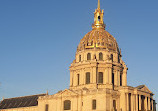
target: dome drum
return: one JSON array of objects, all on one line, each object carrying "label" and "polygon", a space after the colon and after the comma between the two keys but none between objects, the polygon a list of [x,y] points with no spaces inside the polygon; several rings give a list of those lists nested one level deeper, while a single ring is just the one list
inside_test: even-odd
[{"label": "dome drum", "polygon": [[78,51],[80,52],[76,53],[76,57],[74,58],[76,58],[74,62],[72,63],[79,63],[88,62],[92,62],[97,60],[99,62],[103,62],[107,61],[105,62],[110,62],[112,58],[113,63],[120,63],[120,60],[121,58],[119,53],[110,51],[105,51],[103,48],[102,50],[98,49],[88,49],[90,50],[86,50]]}]

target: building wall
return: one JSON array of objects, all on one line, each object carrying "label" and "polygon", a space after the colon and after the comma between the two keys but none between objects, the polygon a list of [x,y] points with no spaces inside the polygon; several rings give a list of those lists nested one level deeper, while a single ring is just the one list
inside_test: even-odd
[{"label": "building wall", "polygon": [[49,107],[49,111],[53,110],[56,111],[63,111],[64,109],[64,101],[66,100],[70,100],[71,102],[71,111],[92,111],[92,100],[96,100],[96,110],[94,111],[109,111],[113,110],[113,100],[116,100],[116,109],[119,109],[116,111],[119,111],[120,104],[119,95],[117,91],[116,92],[111,90],[107,90],[103,89],[101,90],[95,89],[97,90],[79,91],[79,93],[75,95],[74,94],[70,92],[69,94],[67,93],[63,93],[55,95],[50,95],[43,97],[42,97],[38,100],[39,104],[38,107],[38,111],[45,111],[45,107],[48,103]]}]

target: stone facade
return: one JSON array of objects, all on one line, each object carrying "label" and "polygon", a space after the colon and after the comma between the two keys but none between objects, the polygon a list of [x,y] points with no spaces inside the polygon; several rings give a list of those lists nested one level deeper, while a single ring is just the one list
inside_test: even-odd
[{"label": "stone facade", "polygon": [[34,107],[19,108],[11,109],[4,109],[0,110],[1,111],[65,111],[63,110],[72,111],[154,111],[154,105],[153,94],[145,85],[141,85],[136,87],[127,86],[127,71],[128,69],[121,57],[122,57],[121,52],[116,41],[114,37],[105,30],[105,26],[103,19],[104,11],[100,9],[100,0],[98,0],[98,7],[95,11],[94,16],[94,23],[92,26],[92,31],[88,32],[81,40],[78,46],[75,59],[72,63],[70,67],[70,87],[53,95],[48,95],[42,96],[38,98],[38,105]]}]

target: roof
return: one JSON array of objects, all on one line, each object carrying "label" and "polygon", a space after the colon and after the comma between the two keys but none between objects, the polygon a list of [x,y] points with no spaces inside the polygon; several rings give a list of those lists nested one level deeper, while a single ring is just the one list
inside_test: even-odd
[{"label": "roof", "polygon": [[0,109],[6,109],[15,108],[24,107],[37,106],[38,104],[38,97],[40,96],[44,96],[47,94],[40,94],[36,95],[33,95],[20,97],[12,98],[5,99],[0,102]]},{"label": "roof", "polygon": [[140,85],[135,88],[140,89],[141,89],[146,86],[144,85]]},{"label": "roof", "polygon": [[148,93],[153,94],[152,91],[150,91],[148,87],[145,85],[140,85],[136,87],[136,88],[140,90]]}]

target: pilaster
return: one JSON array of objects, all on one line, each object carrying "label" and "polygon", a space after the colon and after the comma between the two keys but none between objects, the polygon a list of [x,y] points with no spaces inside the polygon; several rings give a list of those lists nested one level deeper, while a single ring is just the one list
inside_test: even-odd
[{"label": "pilaster", "polygon": [[147,103],[147,96],[145,96],[145,102],[144,100],[145,110],[147,111],[148,108]]},{"label": "pilaster", "polygon": [[92,71],[93,73],[92,74],[93,78],[92,83],[97,83],[97,72],[96,67],[93,67]]},{"label": "pilaster", "polygon": [[70,87],[73,86],[73,71],[70,71]]},{"label": "pilaster", "polygon": [[141,110],[141,95],[139,95],[139,110]]},{"label": "pilaster", "polygon": [[85,71],[86,70],[82,69],[82,84],[85,84],[85,80],[86,74],[85,76]]},{"label": "pilaster", "polygon": [[135,105],[136,111],[138,111],[138,94],[134,95],[136,96],[136,104]]},{"label": "pilaster", "polygon": [[104,84],[108,84],[109,82],[109,76],[108,71],[109,73],[108,68],[106,68],[104,72],[104,78],[103,76],[104,81],[103,79]]},{"label": "pilaster", "polygon": [[127,70],[126,67],[123,71],[123,76],[122,74],[123,77],[122,78],[123,86],[127,86]]},{"label": "pilaster", "polygon": [[126,99],[127,103],[127,111],[129,111],[129,95],[130,94],[126,93],[127,101]]},{"label": "pilaster", "polygon": [[150,97],[148,97],[148,110],[151,110],[150,105],[151,104],[150,101]]},{"label": "pilaster", "polygon": [[120,70],[118,70],[117,74],[118,72],[118,86],[120,86]]},{"label": "pilaster", "polygon": [[108,68],[109,72],[108,70],[109,74],[109,84],[112,84],[112,68]]},{"label": "pilaster", "polygon": [[118,73],[117,69],[114,73],[114,82],[115,80],[114,85],[117,86],[118,86]]},{"label": "pilaster", "polygon": [[134,96],[135,95],[131,94],[131,111],[134,111]]}]

